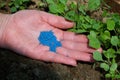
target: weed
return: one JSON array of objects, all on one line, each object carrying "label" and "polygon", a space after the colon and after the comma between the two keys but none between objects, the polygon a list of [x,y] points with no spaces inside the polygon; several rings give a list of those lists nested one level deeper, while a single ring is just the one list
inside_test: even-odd
[{"label": "weed", "polygon": [[102,16],[104,20],[105,19],[107,20],[103,21],[105,22],[91,18],[87,13],[88,11],[91,12],[92,12],[100,8],[101,2],[103,2],[103,0],[89,0],[88,2],[88,6],[83,5],[79,3],[77,4],[73,2],[72,3],[68,5],[67,2],[67,0],[46,0],[48,4],[49,8],[49,12],[54,14],[63,16],[67,19],[75,22],[77,24],[72,28],[68,30],[72,32],[86,34],[88,36],[89,42],[89,46],[90,46],[97,49],[101,47],[102,45],[103,49],[103,54],[102,54],[98,52],[97,51],[93,53],[93,57],[96,61],[100,63],[100,67],[106,72],[105,77],[108,78],[115,79],[119,79],[120,77],[120,73],[117,69],[119,65],[118,64],[117,57],[120,57],[120,23],[120,15],[113,13],[115,14],[111,14],[106,11],[105,10]]},{"label": "weed", "polygon": [[12,0],[10,1],[8,2],[10,3],[6,3],[4,0],[0,5],[0,8],[4,8],[7,4],[8,7],[10,7],[10,12],[13,13],[19,10],[21,10],[26,9],[28,4],[29,4],[30,0]]}]

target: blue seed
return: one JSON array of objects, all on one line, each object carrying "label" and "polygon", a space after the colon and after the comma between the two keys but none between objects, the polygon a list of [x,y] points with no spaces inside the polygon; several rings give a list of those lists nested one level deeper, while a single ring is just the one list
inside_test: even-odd
[{"label": "blue seed", "polygon": [[56,48],[59,47],[63,46],[62,45],[60,41],[58,41],[56,37],[52,31],[51,30],[49,31],[44,31],[40,32],[40,34],[38,38],[39,42],[43,45],[48,46],[50,49],[50,51],[55,52],[56,52]]}]

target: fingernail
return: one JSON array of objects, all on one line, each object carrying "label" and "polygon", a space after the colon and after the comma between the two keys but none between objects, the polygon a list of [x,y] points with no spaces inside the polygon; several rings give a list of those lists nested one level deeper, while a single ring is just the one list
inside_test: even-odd
[{"label": "fingernail", "polygon": [[67,22],[64,22],[66,26],[67,25],[69,27],[73,27],[74,25],[74,23],[69,21],[65,21]]},{"label": "fingernail", "polygon": [[99,51],[101,54],[103,50],[101,49],[103,48],[100,48],[96,51]]},{"label": "fingernail", "polygon": [[75,60],[71,60],[69,63],[71,64],[69,65],[76,66],[77,66],[77,62]]}]

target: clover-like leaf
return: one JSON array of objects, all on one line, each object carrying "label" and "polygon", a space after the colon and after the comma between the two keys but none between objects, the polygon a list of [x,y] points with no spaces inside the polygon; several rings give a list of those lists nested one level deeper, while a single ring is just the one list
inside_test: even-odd
[{"label": "clover-like leaf", "polygon": [[111,41],[111,43],[113,46],[117,46],[119,42],[118,36],[112,36]]},{"label": "clover-like leaf", "polygon": [[110,39],[110,32],[107,30],[102,33],[100,35],[103,41],[106,40]]},{"label": "clover-like leaf", "polygon": [[94,31],[90,31],[90,35],[88,35],[89,42],[89,46],[90,46],[97,49],[100,48],[100,43],[97,37],[96,38],[96,33]]},{"label": "clover-like leaf", "polygon": [[98,9],[99,5],[100,7],[101,0],[89,0],[88,3],[88,9],[90,10],[94,10]]},{"label": "clover-like leaf", "polygon": [[50,12],[57,14],[59,13],[63,13],[65,8],[65,6],[61,4],[53,4],[49,5],[49,8]]},{"label": "clover-like leaf", "polygon": [[67,1],[68,0],[60,0],[60,2],[65,5],[66,5]]},{"label": "clover-like leaf", "polygon": [[54,4],[55,3],[54,0],[47,0],[45,1],[49,4]]},{"label": "clover-like leaf", "polygon": [[117,63],[112,63],[111,68],[110,66],[110,71],[113,72],[117,69],[118,66]]},{"label": "clover-like leaf", "polygon": [[110,30],[114,30],[115,26],[115,22],[112,20],[107,20],[107,29]]},{"label": "clover-like leaf", "polygon": [[107,49],[109,50],[103,52],[104,56],[109,59],[112,58],[116,57],[115,56],[115,50],[111,48]]},{"label": "clover-like leaf", "polygon": [[100,52],[96,51],[94,52],[93,53],[93,58],[97,61],[103,61],[102,54]]},{"label": "clover-like leaf", "polygon": [[109,73],[105,74],[106,79],[107,78],[110,78],[112,76],[110,75],[112,74]]},{"label": "clover-like leaf", "polygon": [[110,70],[109,69],[109,65],[105,63],[101,63],[100,66],[102,68],[106,71]]}]

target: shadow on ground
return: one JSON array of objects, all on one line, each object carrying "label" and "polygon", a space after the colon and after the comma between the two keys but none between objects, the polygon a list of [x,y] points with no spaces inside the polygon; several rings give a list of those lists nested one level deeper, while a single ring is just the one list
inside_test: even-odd
[{"label": "shadow on ground", "polygon": [[18,55],[15,53],[11,51],[4,49],[0,49],[0,80],[101,80],[102,74],[98,71],[92,68],[93,65],[89,63],[85,63],[79,62],[77,67],[73,67],[65,65],[53,63],[46,63],[41,61],[33,60],[29,58],[22,56]]}]

